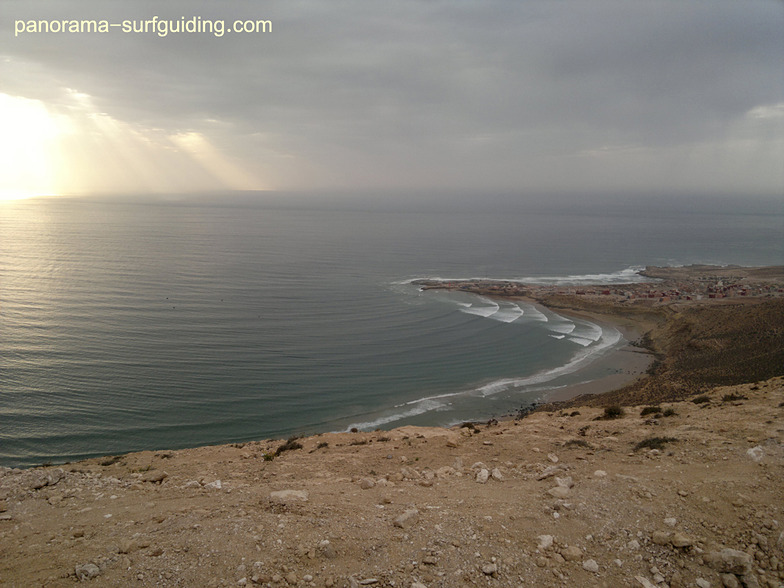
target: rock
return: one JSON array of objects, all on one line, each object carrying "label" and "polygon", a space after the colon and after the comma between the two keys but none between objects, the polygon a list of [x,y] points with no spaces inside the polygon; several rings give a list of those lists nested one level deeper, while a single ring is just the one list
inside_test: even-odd
[{"label": "rock", "polygon": [[213,489],[222,489],[222,485],[221,480],[219,480],[219,479],[207,484],[203,487]]},{"label": "rock", "polygon": [[680,532],[675,532],[670,540],[673,546],[680,548],[692,546],[693,540],[688,537]]},{"label": "rock", "polygon": [[548,478],[565,469],[563,466],[559,465],[557,466],[549,466],[538,475],[536,479],[539,480],[543,480]]},{"label": "rock", "polygon": [[635,576],[635,578],[643,587],[644,588],[658,588],[646,578],[642,576]]},{"label": "rock", "polygon": [[497,569],[497,565],[494,563],[489,563],[482,566],[482,571],[485,575],[492,576],[496,575],[498,570]]},{"label": "rock", "polygon": [[127,554],[134,550],[136,546],[135,542],[131,539],[125,539],[120,541],[118,549],[118,553]]},{"label": "rock", "polygon": [[562,499],[569,497],[571,493],[570,489],[567,487],[561,486],[557,486],[547,491],[552,497]]},{"label": "rock", "polygon": [[149,472],[141,479],[144,481],[150,483],[158,483],[158,484],[162,483],[164,479],[168,478],[168,473],[164,471],[157,472]]},{"label": "rock", "polygon": [[567,488],[571,488],[575,485],[570,475],[562,478],[557,476],[555,479],[557,485],[563,487]]},{"label": "rock", "polygon": [[471,467],[470,469],[475,470],[483,469],[487,469],[487,466],[482,462],[475,462]]},{"label": "rock", "polygon": [[720,573],[732,573],[738,575],[750,574],[752,570],[753,558],[747,553],[729,548],[725,548],[720,551],[713,551],[704,556],[705,563],[710,567]]},{"label": "rock", "polygon": [[760,462],[764,456],[764,452],[763,448],[759,445],[754,447],[747,450],[746,455],[756,462]]},{"label": "rock", "polygon": [[596,470],[593,475],[597,478],[603,478],[607,476],[607,472],[603,470]]},{"label": "rock", "polygon": [[274,491],[270,493],[270,501],[280,504],[287,504],[297,502],[308,502],[308,492],[303,490],[282,490],[280,491]]},{"label": "rock", "polygon": [[359,485],[361,489],[370,489],[376,486],[375,481],[369,478],[363,478],[359,481]]},{"label": "rock", "polygon": [[722,585],[726,588],[739,588],[739,583],[735,575],[731,574],[721,574]]},{"label": "rock", "polygon": [[284,577],[284,578],[289,585],[295,586],[299,580],[294,572],[288,572]]},{"label": "rock", "polygon": [[318,552],[321,556],[327,559],[333,559],[337,557],[337,553],[333,546],[330,544],[329,540],[324,540],[319,543]]},{"label": "rock", "polygon": [[448,466],[444,466],[440,468],[435,472],[436,477],[441,479],[450,477],[454,475],[457,471],[452,467]]},{"label": "rock", "polygon": [[554,542],[554,537],[551,535],[539,535],[537,538],[539,542],[536,548],[541,551],[544,551],[552,547]]},{"label": "rock", "polygon": [[668,526],[673,527],[677,524],[677,519],[672,517],[671,517],[663,519],[664,524]]},{"label": "rock", "polygon": [[711,583],[703,578],[697,578],[695,581],[696,585],[700,588],[711,588]]},{"label": "rock", "polygon": [[661,531],[654,531],[652,535],[652,541],[654,544],[662,546],[670,543],[670,533]]},{"label": "rock", "polygon": [[558,456],[552,453],[549,453],[547,456],[548,460],[549,460],[553,463],[558,463],[559,459]]},{"label": "rock", "polygon": [[595,573],[598,573],[599,567],[596,561],[592,559],[588,559],[583,562],[582,567],[587,571]]},{"label": "rock", "polygon": [[438,561],[436,557],[432,556],[426,556],[422,558],[422,563],[426,565],[430,565],[434,566],[437,565]]},{"label": "rock", "polygon": [[84,564],[75,566],[75,573],[77,577],[80,581],[88,580],[99,576],[101,572],[98,566],[92,563],[88,563]]},{"label": "rock", "polygon": [[419,511],[416,509],[408,509],[396,518],[393,523],[395,527],[406,529],[416,523],[418,519]]},{"label": "rock", "polygon": [[33,490],[38,490],[44,487],[55,485],[65,477],[65,473],[62,469],[58,468],[48,472],[33,472],[32,477],[29,483],[29,488]]},{"label": "rock", "polygon": [[424,584],[416,581],[411,584],[410,588],[426,588],[428,587]]},{"label": "rock", "polygon": [[567,561],[576,561],[581,559],[583,555],[582,551],[579,547],[575,546],[569,546],[561,551],[562,557]]},{"label": "rock", "polygon": [[494,468],[491,473],[491,477],[495,480],[497,481],[501,481],[503,480],[503,476],[499,468]]},{"label": "rock", "polygon": [[488,481],[490,474],[488,470],[483,468],[478,471],[477,471],[475,479],[476,482],[484,484]]}]

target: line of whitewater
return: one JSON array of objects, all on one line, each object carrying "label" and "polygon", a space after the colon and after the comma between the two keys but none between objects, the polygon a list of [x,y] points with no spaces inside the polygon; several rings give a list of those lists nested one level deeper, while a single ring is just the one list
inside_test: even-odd
[{"label": "line of whitewater", "polygon": [[[371,430],[394,422],[413,417],[429,412],[444,410],[458,397],[488,397],[505,390],[525,388],[526,392],[533,392],[532,387],[542,385],[574,372],[590,364],[616,346],[623,338],[620,331],[610,326],[602,326],[581,319],[580,324],[588,328],[588,333],[583,337],[570,336],[569,340],[582,346],[567,363],[525,377],[498,379],[471,389],[428,396],[395,405],[393,409],[403,409],[365,422],[352,423],[346,430],[352,429]],[[486,310],[475,309],[472,313],[472,305],[465,303],[458,303],[462,311],[489,319],[499,311],[499,304],[482,296],[474,295],[491,303]],[[554,338],[560,338],[572,334],[576,326],[574,321],[548,310],[552,319],[561,321],[561,325],[554,325],[553,331],[560,334]],[[617,280],[635,275],[639,268],[631,268],[612,274],[602,274],[606,279]],[[399,286],[410,286],[423,278],[413,278],[394,283]],[[532,314],[539,315],[547,322],[549,318],[538,308],[532,304]],[[600,275],[570,276],[569,278],[596,280]],[[441,278],[426,278],[433,281],[458,281]],[[560,386],[545,386],[539,390],[544,391]],[[521,308],[519,317],[526,313]],[[550,280],[558,280],[562,278],[550,278]]]}]

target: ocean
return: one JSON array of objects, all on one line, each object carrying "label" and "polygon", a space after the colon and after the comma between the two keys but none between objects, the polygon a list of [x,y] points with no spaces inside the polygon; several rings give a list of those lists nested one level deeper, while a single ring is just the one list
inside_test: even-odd
[{"label": "ocean", "polygon": [[541,201],[536,206],[452,207],[433,205],[365,206],[306,199],[290,206],[279,200],[216,198],[208,199],[32,199],[0,203],[0,466],[21,467],[148,449],[167,449],[343,430],[389,428],[404,425],[445,425],[503,415],[541,399],[551,389],[604,376],[593,361],[625,343],[619,331],[522,303],[501,302],[462,293],[422,292],[411,282],[419,278],[495,278],[547,283],[617,283],[641,279],[634,272],[645,265],[720,264],[771,265],[784,263],[784,215],[780,207],[717,206],[709,200],[690,206],[658,207],[649,200],[621,205],[601,200],[587,206]]}]

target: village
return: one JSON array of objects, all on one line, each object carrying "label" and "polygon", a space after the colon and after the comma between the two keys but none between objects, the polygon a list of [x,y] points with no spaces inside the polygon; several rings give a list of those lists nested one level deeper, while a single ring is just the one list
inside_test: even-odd
[{"label": "village", "polygon": [[784,270],[777,268],[764,274],[749,272],[749,268],[706,266],[696,266],[701,272],[694,273],[695,266],[689,267],[690,273],[679,271],[684,268],[664,268],[651,266],[637,273],[647,281],[608,285],[552,285],[534,284],[505,280],[455,280],[451,281],[421,280],[413,282],[423,290],[439,289],[444,290],[456,290],[482,295],[537,298],[556,295],[601,298],[611,302],[650,305],[675,301],[695,301],[721,299],[764,298],[784,297]]}]

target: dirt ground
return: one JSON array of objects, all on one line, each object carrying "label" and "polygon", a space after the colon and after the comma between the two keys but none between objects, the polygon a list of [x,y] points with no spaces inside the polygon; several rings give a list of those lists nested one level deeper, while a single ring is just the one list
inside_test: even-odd
[{"label": "dirt ground", "polygon": [[703,400],[664,403],[641,416],[643,407],[625,407],[620,418],[604,419],[602,407],[571,407],[564,411],[534,413],[521,420],[450,429],[404,428],[388,432],[328,434],[297,440],[275,455],[283,440],[171,451],[145,452],[30,470],[0,469],[0,585],[5,586],[275,586],[396,587],[639,586],[784,587],[784,378],[759,383],[712,389]]}]

